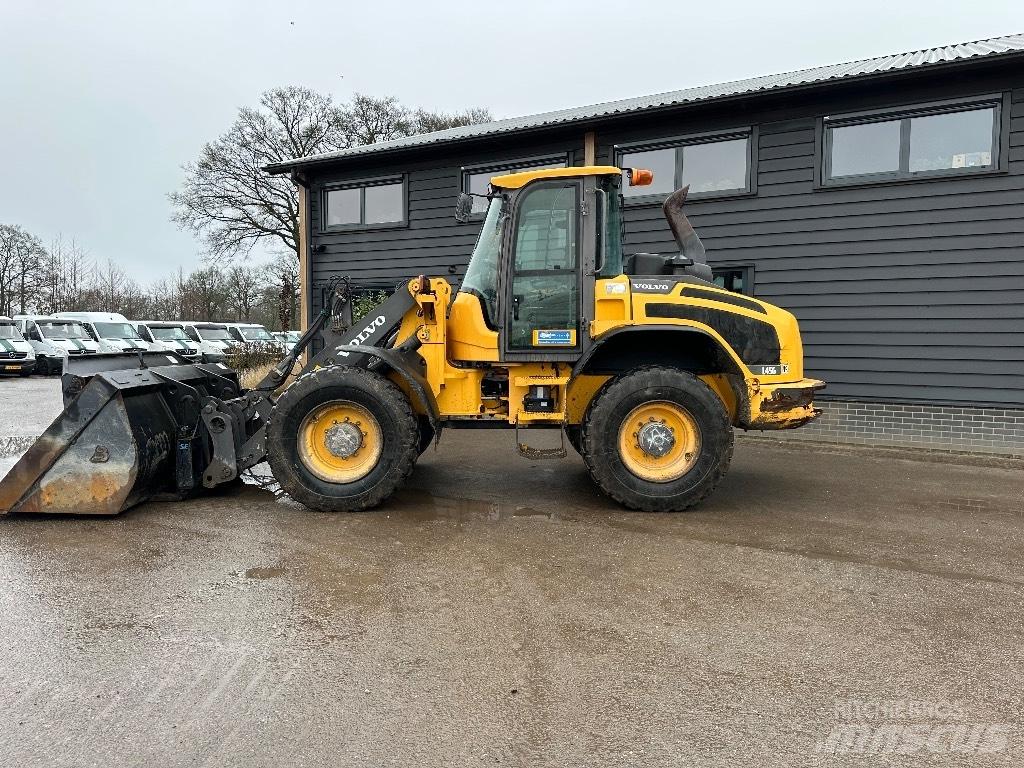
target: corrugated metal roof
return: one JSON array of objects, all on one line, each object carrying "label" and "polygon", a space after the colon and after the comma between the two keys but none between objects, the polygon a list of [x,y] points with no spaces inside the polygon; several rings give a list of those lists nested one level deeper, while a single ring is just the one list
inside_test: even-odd
[{"label": "corrugated metal roof", "polygon": [[654,109],[678,106],[749,94],[753,94],[882,74],[889,72],[946,64],[969,59],[984,58],[1024,52],[1024,33],[861,60],[857,61],[680,90],[462,127],[429,133],[271,164],[266,169],[272,172],[281,172],[296,167],[352,157],[446,143],[597,119]]}]

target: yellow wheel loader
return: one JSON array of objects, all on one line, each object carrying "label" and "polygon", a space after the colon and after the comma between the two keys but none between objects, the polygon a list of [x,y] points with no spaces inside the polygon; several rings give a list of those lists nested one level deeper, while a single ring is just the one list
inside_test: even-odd
[{"label": "yellow wheel loader", "polygon": [[[683,213],[686,188],[668,196],[663,209],[681,251],[677,255],[622,254],[620,185],[651,183],[650,171],[596,166],[514,173],[493,178],[480,234],[459,291],[442,278],[416,277],[355,323],[351,317],[353,286],[339,278],[325,288],[324,308],[293,349],[254,390],[240,390],[235,373],[223,364],[189,364],[167,352],[68,359],[62,380],[66,409],[0,484],[0,509],[11,512],[116,513],[147,499],[182,498],[236,479],[240,473],[266,459],[284,491],[317,511],[350,511],[370,508],[386,500],[409,476],[419,455],[449,428],[516,429],[518,452],[532,460],[566,455],[565,441],[581,455],[594,481],[608,496],[630,509],[674,512],[692,507],[711,493],[727,471],[733,448],[733,428],[772,430],[799,427],[820,415],[812,401],[823,382],[804,378],[800,335],[794,315],[762,301],[714,286],[700,240]],[[538,449],[527,442],[535,429],[559,429],[559,448]],[[281,388],[314,338],[323,343],[290,386]],[[470,217],[474,198],[463,194],[456,204],[456,219]]]}]

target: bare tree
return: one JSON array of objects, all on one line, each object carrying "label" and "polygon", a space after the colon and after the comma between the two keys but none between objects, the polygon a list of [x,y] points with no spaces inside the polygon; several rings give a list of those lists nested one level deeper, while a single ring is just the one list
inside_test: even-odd
[{"label": "bare tree", "polygon": [[376,98],[357,93],[345,111],[345,129],[352,145],[366,145],[395,139],[410,135],[415,132],[415,120],[410,109],[401,105],[395,96]]},{"label": "bare tree", "polygon": [[198,321],[212,321],[212,319],[220,319],[227,310],[228,297],[227,290],[227,282],[224,278],[224,274],[217,266],[210,266],[203,269],[198,269],[189,275],[185,283],[182,297],[185,311],[178,319],[198,319]]},{"label": "bare tree", "polygon": [[455,113],[431,112],[418,108],[413,115],[414,132],[418,134],[444,130],[469,125],[474,125],[492,121],[493,118],[489,110],[481,108],[474,108]]},{"label": "bare tree", "polygon": [[146,315],[150,307],[146,291],[133,278],[126,278],[122,287],[118,305],[120,313],[131,319],[148,319]]},{"label": "bare tree", "polygon": [[118,311],[127,277],[124,271],[113,260],[108,259],[105,266],[97,269],[95,273],[95,282],[93,288],[97,295],[99,304],[96,308],[101,311],[114,312]]},{"label": "bare tree", "polygon": [[276,313],[265,313],[264,323],[270,327],[286,331],[297,325],[298,299],[299,286],[298,279],[298,262],[290,259],[280,259],[268,265],[267,270],[269,284],[264,292],[264,300],[267,306],[276,308]]},{"label": "bare tree", "polygon": [[259,296],[260,289],[265,283],[265,269],[243,265],[233,265],[227,272],[226,277],[229,299],[229,306],[236,320],[250,322],[253,308]]},{"label": "bare tree", "polygon": [[138,317],[131,319],[171,319],[177,317],[181,303],[177,288],[177,284],[174,277],[160,279],[151,284],[146,294],[146,305],[144,310],[140,312]]},{"label": "bare tree", "polygon": [[402,106],[395,97],[373,98],[358,93],[349,105],[337,105],[328,97],[305,88],[289,87],[265,91],[257,108],[243,108],[229,131],[204,147],[197,162],[186,165],[183,187],[169,196],[174,209],[173,221],[199,235],[212,258],[229,258],[263,241],[297,255],[299,238],[297,194],[290,180],[281,176],[270,176],[261,169],[270,163],[358,145],[389,140],[439,126],[450,127],[490,117],[486,111],[477,109],[455,114],[435,114]]},{"label": "bare tree", "polygon": [[37,289],[37,310],[46,313],[89,309],[84,304],[83,295],[93,276],[94,266],[87,253],[72,240],[66,240],[59,234],[51,243],[43,260],[40,280]]},{"label": "bare tree", "polygon": [[305,88],[290,87],[271,90],[263,94],[259,108],[242,108],[233,126],[221,137],[205,145],[197,161],[185,166],[186,177],[182,189],[171,194],[175,222],[199,236],[212,257],[229,257],[249,249],[258,242],[267,240],[298,254],[298,214],[296,193],[290,180],[285,177],[268,175],[261,169],[269,163],[348,146],[344,113],[330,99]]},{"label": "bare tree", "polygon": [[0,225],[0,314],[8,315],[26,312],[35,289],[40,267],[46,252],[39,238],[29,233],[17,225]]}]

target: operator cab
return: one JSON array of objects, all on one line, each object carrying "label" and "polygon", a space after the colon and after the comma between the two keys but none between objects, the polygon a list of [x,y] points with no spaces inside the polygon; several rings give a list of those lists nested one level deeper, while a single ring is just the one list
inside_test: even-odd
[{"label": "operator cab", "polygon": [[[609,165],[523,171],[493,178],[487,196],[489,202],[469,265],[451,310],[453,352],[460,360],[572,362],[579,359],[591,342],[589,322],[595,319],[595,282],[630,275],[686,274],[695,280],[711,280],[711,271],[705,262],[703,245],[681,211],[686,189],[669,196],[664,210],[682,251],[678,255],[635,254],[623,259],[621,184],[646,185],[653,181],[653,172],[642,169],[620,169]],[[457,204],[456,219],[468,221],[476,195],[462,194]],[[627,284],[622,285],[612,290],[627,292]]]}]

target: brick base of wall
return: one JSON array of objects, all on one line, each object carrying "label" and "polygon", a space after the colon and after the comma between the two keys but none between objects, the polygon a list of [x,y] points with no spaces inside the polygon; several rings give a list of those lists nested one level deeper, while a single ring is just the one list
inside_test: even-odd
[{"label": "brick base of wall", "polygon": [[822,401],[816,404],[825,411],[817,421],[798,429],[779,432],[751,433],[796,440],[880,445],[1024,457],[1024,410],[1006,409],[954,407],[849,401]]}]

